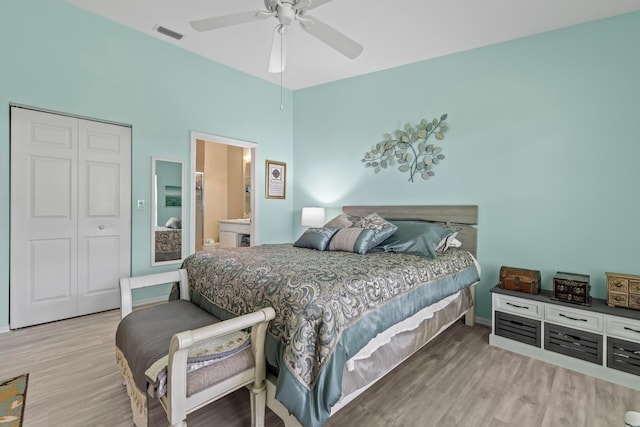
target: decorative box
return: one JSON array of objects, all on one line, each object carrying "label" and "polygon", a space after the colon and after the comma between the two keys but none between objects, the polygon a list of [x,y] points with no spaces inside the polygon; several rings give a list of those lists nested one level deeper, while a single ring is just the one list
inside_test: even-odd
[{"label": "decorative box", "polygon": [[503,289],[528,293],[531,294],[539,294],[541,287],[541,276],[540,271],[527,269],[502,266],[499,275],[500,281],[498,286]]},{"label": "decorative box", "polygon": [[553,279],[554,295],[554,299],[559,301],[589,306],[591,305],[590,286],[590,276],[582,274],[562,272],[557,272]]},{"label": "decorative box", "polygon": [[640,310],[640,276],[626,274],[612,273],[606,273],[607,281],[607,304],[610,306],[616,306],[630,308]]}]

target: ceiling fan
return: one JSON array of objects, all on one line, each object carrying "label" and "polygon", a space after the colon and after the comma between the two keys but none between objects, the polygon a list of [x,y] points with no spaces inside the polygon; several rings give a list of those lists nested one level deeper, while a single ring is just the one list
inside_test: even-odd
[{"label": "ceiling fan", "polygon": [[285,70],[290,30],[290,26],[295,20],[299,23],[302,29],[351,59],[355,58],[364,50],[362,46],[342,33],[314,17],[305,14],[309,11],[333,0],[264,0],[266,10],[254,12],[244,12],[192,21],[190,23],[193,29],[200,32],[207,31],[273,17],[277,18],[279,22],[274,31],[269,66],[269,73],[281,73]]}]

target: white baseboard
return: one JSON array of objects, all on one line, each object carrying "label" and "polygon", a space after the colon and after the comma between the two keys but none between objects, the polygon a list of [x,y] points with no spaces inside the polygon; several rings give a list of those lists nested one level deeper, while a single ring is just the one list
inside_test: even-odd
[{"label": "white baseboard", "polygon": [[5,327],[0,327],[0,334],[3,333],[11,332],[10,331],[10,330],[9,326],[3,326]]},{"label": "white baseboard", "polygon": [[479,324],[484,326],[491,327],[492,325],[491,319],[484,318],[480,317],[475,317],[475,323]]}]

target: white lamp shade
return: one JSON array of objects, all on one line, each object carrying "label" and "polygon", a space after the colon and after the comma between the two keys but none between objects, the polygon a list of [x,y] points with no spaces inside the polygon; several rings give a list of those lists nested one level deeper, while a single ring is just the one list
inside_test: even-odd
[{"label": "white lamp shade", "polygon": [[325,209],[320,207],[302,207],[301,224],[302,226],[313,227],[321,227],[325,222]]}]

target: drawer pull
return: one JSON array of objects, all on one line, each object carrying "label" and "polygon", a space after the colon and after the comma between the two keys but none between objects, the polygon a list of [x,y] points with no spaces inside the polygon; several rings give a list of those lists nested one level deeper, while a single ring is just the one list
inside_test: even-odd
[{"label": "drawer pull", "polygon": [[515,304],[508,302],[506,302],[506,304],[517,308],[524,309],[529,309],[529,307],[525,306],[523,306]]},{"label": "drawer pull", "polygon": [[625,325],[624,329],[627,330],[638,333],[640,334],[640,330],[635,330],[637,329],[630,328],[626,326]]},{"label": "drawer pull", "polygon": [[587,319],[577,318],[572,317],[565,315],[561,313],[559,313],[559,316],[575,321],[581,321],[585,322],[589,321]]}]

